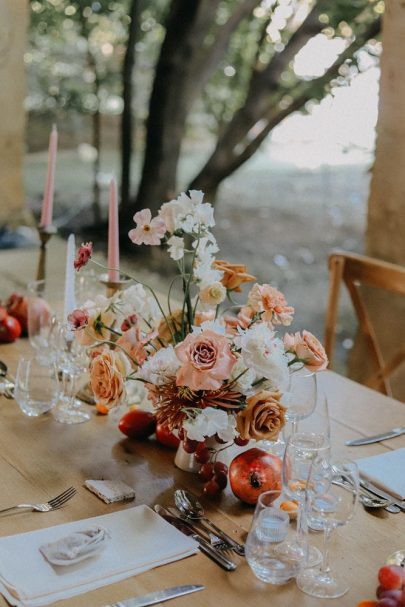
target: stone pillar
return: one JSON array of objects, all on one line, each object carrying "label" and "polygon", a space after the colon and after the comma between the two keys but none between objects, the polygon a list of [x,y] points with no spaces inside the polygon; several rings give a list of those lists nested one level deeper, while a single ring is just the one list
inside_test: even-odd
[{"label": "stone pillar", "polygon": [[0,225],[18,223],[25,211],[25,201],[22,174],[22,166],[24,150],[25,122],[23,104],[25,96],[25,75],[23,58],[26,48],[26,35],[28,20],[28,0],[0,0]]},{"label": "stone pillar", "polygon": [[[404,68],[405,46],[405,3],[401,0],[387,0],[383,23],[380,92],[376,150],[369,201],[366,243],[366,253],[371,256],[405,266],[405,87]],[[375,328],[386,360],[398,349],[405,346],[405,302],[403,297],[369,290],[367,300]],[[349,366],[350,376],[361,381],[370,371],[367,354],[362,346],[361,341],[357,340]],[[392,382],[395,397],[405,401],[405,362],[394,375]]]}]

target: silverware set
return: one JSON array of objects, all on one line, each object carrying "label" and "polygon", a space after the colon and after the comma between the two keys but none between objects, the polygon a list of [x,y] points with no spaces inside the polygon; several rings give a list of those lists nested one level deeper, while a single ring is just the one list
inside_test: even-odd
[{"label": "silverware set", "polygon": [[232,555],[245,556],[245,550],[244,545],[238,542],[227,534],[204,515],[204,509],[194,494],[188,491],[180,489],[175,491],[174,498],[176,507],[165,507],[158,505],[154,505],[154,510],[167,521],[185,534],[193,538],[199,545],[200,550],[219,565],[228,571],[232,571],[236,569],[237,563],[230,558]]}]

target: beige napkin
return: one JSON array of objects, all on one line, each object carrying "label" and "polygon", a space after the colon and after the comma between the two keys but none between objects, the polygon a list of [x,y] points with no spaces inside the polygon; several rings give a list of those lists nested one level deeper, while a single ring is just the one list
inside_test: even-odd
[{"label": "beige napkin", "polygon": [[[26,533],[0,538],[0,591],[11,605],[22,607],[39,607],[113,583],[161,565],[181,559],[197,552],[197,543],[179,531],[146,506],[139,506],[118,512]],[[93,557],[76,564],[61,567],[52,565],[46,560],[39,550],[44,544],[56,541],[75,532],[86,530],[94,524],[108,530],[111,536],[104,550]]]},{"label": "beige napkin", "polygon": [[365,477],[377,486],[386,491],[395,497],[401,500],[405,500],[405,448],[401,448],[396,450],[377,455],[359,459],[357,462],[361,476]]}]

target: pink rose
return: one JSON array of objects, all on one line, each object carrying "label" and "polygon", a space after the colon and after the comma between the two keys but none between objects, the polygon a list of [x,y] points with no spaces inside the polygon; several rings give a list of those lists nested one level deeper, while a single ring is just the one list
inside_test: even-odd
[{"label": "pink rose", "polygon": [[293,319],[294,312],[294,308],[288,305],[284,295],[277,289],[267,284],[260,285],[256,283],[252,288],[248,297],[248,303],[256,313],[261,313],[261,319],[271,325],[282,325],[286,326],[290,325]]},{"label": "pink rose", "polygon": [[186,386],[193,390],[218,390],[222,385],[223,380],[228,378],[237,359],[231,350],[229,341],[225,336],[217,333],[209,329],[207,329],[199,334],[195,333],[189,334],[183,342],[176,346],[175,350],[179,360],[183,363],[181,368],[177,371],[176,386]]},{"label": "pink rose", "polygon": [[122,372],[122,364],[117,353],[109,350],[106,350],[93,358],[90,365],[90,382],[93,393],[95,397],[96,401],[110,408],[118,404],[124,393],[124,378]]},{"label": "pink rose", "polygon": [[298,332],[293,335],[287,333],[284,337],[284,343],[286,351],[294,353],[296,357],[303,361],[306,368],[311,371],[320,371],[326,369],[329,361],[325,351],[322,345],[314,335],[308,331],[304,330],[302,335]]}]

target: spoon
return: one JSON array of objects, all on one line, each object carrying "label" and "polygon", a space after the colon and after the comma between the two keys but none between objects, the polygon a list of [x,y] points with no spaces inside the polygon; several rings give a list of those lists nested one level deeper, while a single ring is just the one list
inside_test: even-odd
[{"label": "spoon", "polygon": [[245,549],[243,545],[237,542],[204,516],[204,509],[203,507],[194,494],[185,490],[177,489],[174,494],[175,504],[179,511],[188,518],[198,520],[201,526],[209,532],[213,531],[216,535],[230,546],[232,550],[241,556],[245,556]]},{"label": "spoon", "polygon": [[7,366],[4,362],[0,360],[0,377],[6,377],[8,371],[8,367]]},{"label": "spoon", "polygon": [[364,493],[359,493],[359,499],[363,506],[367,508],[384,508],[392,505],[392,502],[390,500],[371,496]]}]

